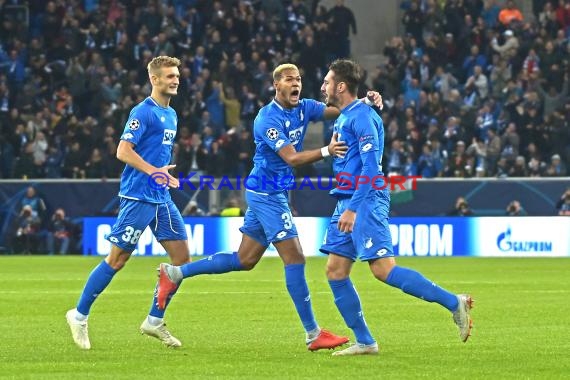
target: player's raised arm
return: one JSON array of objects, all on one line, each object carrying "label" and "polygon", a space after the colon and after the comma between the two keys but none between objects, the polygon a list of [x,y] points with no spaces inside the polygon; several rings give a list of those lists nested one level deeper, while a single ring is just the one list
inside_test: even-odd
[{"label": "player's raised arm", "polygon": [[312,163],[320,160],[326,157],[335,156],[343,157],[348,149],[344,142],[337,141],[337,132],[332,136],[330,144],[319,149],[308,150],[308,151],[297,152],[292,145],[287,145],[278,151],[279,156],[289,165],[293,167],[296,167]]}]

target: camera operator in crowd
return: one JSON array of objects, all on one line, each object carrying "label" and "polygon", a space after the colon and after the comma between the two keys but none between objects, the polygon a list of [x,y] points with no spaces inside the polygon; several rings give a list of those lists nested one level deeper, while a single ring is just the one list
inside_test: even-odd
[{"label": "camera operator in crowd", "polygon": [[33,253],[37,253],[39,247],[40,237],[41,221],[38,216],[34,214],[32,206],[28,205],[24,205],[18,217],[14,220],[10,242],[11,250],[16,253],[24,253],[28,254]]},{"label": "camera operator in crowd", "polygon": [[565,192],[564,192],[559,200],[556,205],[556,207],[558,211],[558,215],[561,216],[570,216],[570,188],[567,188]]},{"label": "camera operator in crowd", "polygon": [[455,205],[453,209],[449,211],[447,215],[452,216],[473,216],[474,214],[468,203],[464,197],[458,197],[455,203]]},{"label": "camera operator in crowd", "polygon": [[506,215],[509,216],[527,216],[528,214],[527,212],[522,206],[518,200],[513,200],[513,201],[509,203],[506,209]]},{"label": "camera operator in crowd", "polygon": [[67,254],[69,247],[71,238],[73,237],[73,224],[65,217],[65,211],[61,208],[55,209],[55,211],[49,223],[48,230],[46,237],[46,243],[49,256],[54,254],[56,243],[59,247],[59,254],[63,255]]}]

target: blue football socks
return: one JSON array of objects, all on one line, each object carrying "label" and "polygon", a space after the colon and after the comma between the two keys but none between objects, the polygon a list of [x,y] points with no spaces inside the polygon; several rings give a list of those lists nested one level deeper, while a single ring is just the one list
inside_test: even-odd
[{"label": "blue football socks", "polygon": [[186,264],[182,265],[180,268],[184,278],[190,277],[202,274],[218,274],[242,270],[243,268],[239,260],[237,252],[221,252],[208,256],[207,258]]},{"label": "blue football socks", "polygon": [[391,271],[386,279],[386,283],[401,290],[406,293],[429,302],[435,302],[443,306],[452,312],[458,309],[458,301],[457,296],[440,287],[426,278],[418,272],[404,267],[395,266]]},{"label": "blue football socks", "polygon": [[97,267],[95,267],[89,276],[79,300],[76,308],[78,312],[86,316],[89,315],[90,309],[96,299],[108,285],[111,281],[116,272],[104,259]]},{"label": "blue football socks", "polygon": [[341,280],[329,280],[329,285],[334,296],[334,301],[347,326],[354,332],[357,343],[368,345],[375,343],[375,340],[372,336],[364,319],[360,299],[349,277]]},{"label": "blue football socks", "polygon": [[305,264],[291,264],[284,267],[285,273],[286,286],[292,300],[306,332],[311,332],[318,328],[313,312],[308,288],[305,277]]},{"label": "blue football socks", "polygon": [[165,308],[161,310],[161,309],[158,308],[157,291],[158,284],[157,284],[155,289],[151,307],[149,312],[149,316],[150,316],[161,319],[163,318],[166,310],[172,298],[180,287],[177,287],[173,292],[169,294],[166,301]]}]

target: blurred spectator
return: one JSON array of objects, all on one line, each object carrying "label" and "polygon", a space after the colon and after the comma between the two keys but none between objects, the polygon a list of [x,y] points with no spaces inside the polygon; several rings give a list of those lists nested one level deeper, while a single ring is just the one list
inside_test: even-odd
[{"label": "blurred spectator", "polygon": [[570,187],[565,191],[557,202],[556,204],[556,208],[558,211],[558,215],[563,216],[570,216]]},{"label": "blurred spectator", "polygon": [[509,177],[527,177],[528,175],[528,171],[526,167],[526,162],[524,157],[522,156],[517,156],[514,163],[513,167],[509,170]]},{"label": "blurred spectator", "polygon": [[210,175],[217,177],[224,175],[224,164],[226,160],[224,152],[221,148],[219,140],[216,140],[211,143],[210,151],[206,165],[206,172]]},{"label": "blurred spectator", "polygon": [[357,27],[355,18],[353,12],[344,5],[344,0],[336,0],[336,4],[330,11],[328,16],[329,18],[329,29],[331,32],[331,37],[335,42],[335,49],[332,53],[334,58],[349,58],[351,55],[351,48],[349,34],[351,29],[353,34],[357,34]]},{"label": "blurred spectator", "polygon": [[482,66],[478,65],[475,65],[473,71],[473,75],[468,78],[465,87],[469,88],[473,87],[476,91],[479,99],[483,101],[487,98],[489,90],[489,86],[487,76],[483,72]]},{"label": "blurred spectator", "polygon": [[37,170],[36,166],[34,162],[34,146],[32,142],[29,142],[24,145],[23,150],[19,157],[17,157],[14,163],[14,178],[25,179],[32,178],[36,178],[40,177],[40,173]]},{"label": "blurred spectator", "polygon": [[566,176],[567,172],[566,166],[564,164],[561,160],[561,159],[560,155],[556,154],[554,154],[551,158],[550,164],[547,166],[544,172],[544,175],[550,177],[562,177]]},{"label": "blurred spectator", "polygon": [[506,215],[509,216],[527,216],[528,214],[524,208],[522,206],[519,201],[515,200],[511,201],[513,202],[510,202],[506,209]]},{"label": "blurred spectator", "polygon": [[452,216],[473,216],[474,214],[473,212],[470,208],[468,203],[464,197],[458,197],[456,200],[455,204],[453,209],[448,212],[447,215]]},{"label": "blurred spectator", "polygon": [[29,205],[25,205],[18,216],[14,221],[12,232],[11,241],[12,250],[16,253],[37,253],[39,247],[40,237],[41,221],[39,217],[33,213],[32,207]]},{"label": "blurred spectator", "polygon": [[451,155],[448,166],[446,172],[446,176],[451,177],[461,177],[465,178],[470,176],[470,170],[468,157],[465,151],[465,143],[462,141],[458,141],[456,145],[455,150]]},{"label": "blurred spectator", "polygon": [[470,158],[470,168],[471,172],[477,174],[479,171],[479,177],[481,172],[486,172],[486,167],[487,147],[483,139],[477,138],[473,138],[472,144],[467,148],[466,153]]},{"label": "blurred spectator", "polygon": [[178,152],[175,156],[175,161],[177,165],[177,171],[186,175],[191,172],[194,172],[200,174],[206,170],[207,166],[208,151],[203,145],[199,134],[193,133],[189,139],[186,135],[179,145]]},{"label": "blurred spectator", "polygon": [[506,88],[507,84],[512,77],[512,73],[511,66],[508,61],[501,59],[499,55],[495,54],[493,56],[493,63],[492,68],[490,74],[490,79],[491,91],[493,98],[498,99],[502,98],[508,93]]},{"label": "blurred spectator", "polygon": [[475,66],[479,66],[481,68],[487,67],[487,58],[482,54],[480,54],[479,46],[475,45],[470,48],[470,55],[466,57],[463,63],[463,72],[464,78],[468,78],[474,75],[475,70]]},{"label": "blurred spectator", "polygon": [[250,172],[253,167],[253,156],[255,152],[255,145],[253,137],[248,129],[242,129],[239,136],[238,143],[238,158],[239,162],[237,175],[246,176]]},{"label": "blurred spectator", "polygon": [[514,26],[513,24],[519,23],[523,21],[523,17],[522,13],[516,6],[514,0],[506,0],[506,6],[499,13],[498,17],[501,24],[505,27],[510,27]]},{"label": "blurred spectator", "polygon": [[80,142],[74,141],[71,145],[70,149],[67,154],[65,158],[63,169],[64,176],[67,178],[81,178],[84,172],[85,164],[85,154],[81,149]]},{"label": "blurred spectator", "polygon": [[206,215],[204,211],[200,208],[199,209],[198,204],[195,200],[190,200],[185,207],[182,212],[183,217],[184,216],[204,216]]},{"label": "blurred spectator", "polygon": [[399,139],[392,140],[391,148],[388,154],[387,160],[388,174],[401,174],[403,170],[406,161],[406,157],[404,149],[402,143]]},{"label": "blurred spectator", "polygon": [[45,163],[45,178],[62,178],[63,157],[63,153],[59,150],[57,146],[50,146],[48,149],[48,154]]},{"label": "blurred spectator", "polygon": [[541,84],[536,87],[543,101],[543,112],[544,116],[549,116],[556,110],[561,108],[565,103],[568,97],[568,79],[569,81],[568,73],[565,73],[562,88],[559,93],[555,85],[550,85],[547,93],[543,88]]},{"label": "blurred spectator", "polygon": [[501,152],[501,140],[494,128],[490,128],[487,132],[488,134],[487,138],[486,153],[486,164],[487,174],[490,176],[495,176],[497,163]]},{"label": "blurred spectator", "polygon": [[402,22],[404,24],[406,33],[412,36],[417,40],[421,40],[423,34],[424,16],[422,12],[419,8],[418,2],[412,1],[410,4],[410,8],[406,11],[403,17]]},{"label": "blurred spectator", "polygon": [[490,28],[494,28],[497,24],[499,18],[499,14],[501,9],[497,4],[497,0],[485,0],[482,12],[481,11],[481,16],[484,21],[485,25]]},{"label": "blurred spectator", "polygon": [[433,155],[432,147],[429,143],[424,144],[422,149],[422,153],[419,158],[418,163],[418,174],[423,178],[429,178],[440,177],[442,173],[442,164],[441,160]]},{"label": "blurred spectator", "polygon": [[497,170],[496,177],[499,178],[507,178],[509,175],[509,165],[507,159],[504,157],[502,157],[498,160],[497,165]]},{"label": "blurred spectator", "polygon": [[219,82],[214,82],[214,88],[219,89],[219,93],[220,101],[223,103],[225,111],[225,116],[226,128],[227,130],[234,129],[234,130],[240,126],[240,117],[241,105],[239,101],[236,97],[234,89],[231,87],[224,89],[223,83]]},{"label": "blurred spectator", "polygon": [[32,216],[40,218],[40,221],[44,216],[46,211],[46,207],[45,203],[41,197],[37,193],[35,187],[30,186],[26,189],[26,193],[21,202],[21,209],[22,211],[25,207],[29,207],[32,213]]},{"label": "blurred spectator", "polygon": [[71,222],[65,217],[65,211],[61,208],[55,209],[55,211],[48,225],[48,231],[46,237],[46,244],[49,255],[53,255],[57,245],[59,247],[58,251],[60,255],[65,255],[68,251],[74,228]]},{"label": "blurred spectator", "polygon": [[236,198],[229,198],[226,203],[226,204],[225,208],[221,211],[220,216],[227,217],[232,217],[243,216],[245,215],[243,211],[240,207],[240,203],[238,199]]},{"label": "blurred spectator", "polygon": [[492,49],[499,53],[502,60],[508,62],[515,57],[518,53],[519,46],[519,42],[513,31],[509,29],[503,33],[505,41],[500,46],[496,37],[492,41]]},{"label": "blurred spectator", "polygon": [[508,161],[513,162],[518,155],[519,151],[520,138],[516,131],[516,124],[511,122],[508,125],[506,130],[501,139],[501,143],[502,149],[501,156],[507,159]]},{"label": "blurred spectator", "polygon": [[106,164],[100,150],[98,148],[94,148],[89,159],[85,165],[85,168],[83,177],[92,179],[101,178],[107,178],[107,171]]}]

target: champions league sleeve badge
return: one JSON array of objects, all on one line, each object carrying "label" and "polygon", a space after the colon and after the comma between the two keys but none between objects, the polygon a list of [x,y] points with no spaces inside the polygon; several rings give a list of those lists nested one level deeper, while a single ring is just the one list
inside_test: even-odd
[{"label": "champions league sleeve badge", "polygon": [[278,133],[277,129],[273,128],[271,128],[266,131],[266,133],[267,137],[271,140],[275,140],[279,137],[279,133]]},{"label": "champions league sleeve badge", "polygon": [[129,121],[127,125],[128,125],[129,129],[134,131],[139,129],[140,125],[140,124],[139,120],[135,119],[133,119]]}]

